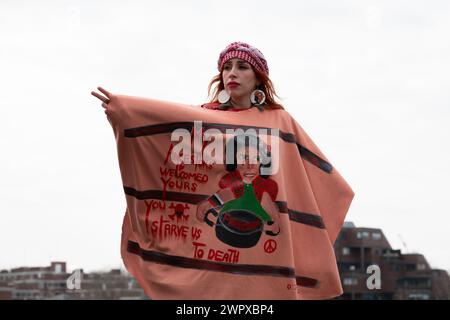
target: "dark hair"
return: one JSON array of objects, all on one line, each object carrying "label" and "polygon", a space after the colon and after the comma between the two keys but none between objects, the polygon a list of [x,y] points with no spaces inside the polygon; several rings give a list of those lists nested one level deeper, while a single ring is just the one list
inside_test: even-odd
[{"label": "dark hair", "polygon": [[[237,150],[238,145],[237,141],[239,136],[244,136],[244,145],[239,145],[242,147],[248,146],[249,147],[254,147],[259,151],[259,146],[260,140],[258,136],[248,134],[236,135],[226,143],[226,152],[232,147],[231,144],[233,144],[233,163],[229,163],[225,160],[225,167],[228,172],[234,172],[237,168],[237,154],[238,148]],[[259,174],[262,178],[266,179],[272,174],[263,175],[261,168],[271,168],[271,160],[267,163],[267,164],[260,163],[259,170]],[[271,159],[271,153],[268,149],[267,152],[267,158]],[[262,144],[265,145],[265,144],[262,140]],[[255,137],[256,139],[256,146],[255,143]]]}]

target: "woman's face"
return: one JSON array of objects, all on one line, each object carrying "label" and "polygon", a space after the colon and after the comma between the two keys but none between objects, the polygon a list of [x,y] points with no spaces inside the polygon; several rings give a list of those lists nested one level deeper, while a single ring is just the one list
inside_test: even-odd
[{"label": "woman's face", "polygon": [[[249,183],[255,178],[259,175],[259,171],[260,161],[257,148],[247,147],[246,145],[245,150],[245,154],[242,147],[237,154],[237,169],[245,182]],[[250,148],[252,150],[249,152]]]},{"label": "woman's face", "polygon": [[[233,100],[241,99],[247,96],[249,97],[254,89],[259,82],[256,77],[256,75],[250,64],[244,60],[237,58],[233,58],[226,61],[223,68],[222,74],[222,78],[225,88]],[[228,84],[233,81],[239,84],[236,86],[229,86]]]}]

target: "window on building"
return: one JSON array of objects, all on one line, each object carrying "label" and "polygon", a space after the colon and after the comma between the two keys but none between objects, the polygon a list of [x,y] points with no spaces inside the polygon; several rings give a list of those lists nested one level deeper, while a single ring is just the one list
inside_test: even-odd
[{"label": "window on building", "polygon": [[414,264],[406,264],[406,270],[408,271],[412,271],[416,270],[416,265]]},{"label": "window on building", "polygon": [[418,263],[420,264],[417,264],[417,270],[426,270],[426,265],[422,263]]},{"label": "window on building", "polygon": [[377,300],[379,299],[378,294],[374,293],[362,293],[361,295],[361,299],[364,300]]},{"label": "window on building", "polygon": [[58,273],[62,273],[62,264],[59,264],[59,263],[55,265],[55,272]]},{"label": "window on building", "polygon": [[351,285],[357,285],[358,282],[356,278],[344,278],[343,280],[343,284],[346,285],[350,286]]},{"label": "window on building", "polygon": [[377,232],[373,232],[375,233],[372,233],[372,239],[375,240],[380,240],[381,238],[381,233]]},{"label": "window on building", "polygon": [[413,300],[428,300],[430,299],[430,295],[427,293],[410,293],[408,297],[408,299]]},{"label": "window on building", "polygon": [[369,239],[370,234],[368,234],[370,233],[365,231],[363,232],[357,232],[357,239]]}]

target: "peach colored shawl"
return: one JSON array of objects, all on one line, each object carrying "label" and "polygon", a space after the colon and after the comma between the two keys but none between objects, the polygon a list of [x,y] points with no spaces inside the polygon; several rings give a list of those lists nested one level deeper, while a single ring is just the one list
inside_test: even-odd
[{"label": "peach colored shawl", "polygon": [[[151,299],[322,299],[335,297],[343,293],[333,248],[333,244],[340,230],[354,195],[352,189],[297,122],[284,110],[266,110],[262,112],[255,108],[234,112],[145,98],[114,94],[105,112],[115,134],[120,169],[127,206],[122,228],[121,254],[125,265]],[[215,128],[220,130],[242,126],[246,128],[279,128],[279,169],[269,180],[278,188],[272,195],[271,208],[279,218],[279,234],[265,232],[271,228],[265,224],[263,230],[249,236],[244,232],[234,234],[232,222],[224,229],[224,220],[219,221],[220,216],[209,214],[210,224],[196,218],[197,205],[221,189],[220,183],[228,173],[223,165],[191,164],[175,165],[168,155],[174,144],[171,140],[171,132],[178,127],[192,131],[194,121],[202,121],[204,128]],[[252,237],[253,244],[246,247],[246,238]]]}]

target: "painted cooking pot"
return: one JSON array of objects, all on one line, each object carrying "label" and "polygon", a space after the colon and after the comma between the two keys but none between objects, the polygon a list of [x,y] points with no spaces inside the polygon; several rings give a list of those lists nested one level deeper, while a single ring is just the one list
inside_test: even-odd
[{"label": "painted cooking pot", "polygon": [[[272,225],[273,221],[256,198],[254,194],[252,184],[244,184],[244,191],[241,197],[230,201],[224,204],[218,213],[217,209],[221,207],[213,208],[207,211],[204,220],[208,225],[215,228],[216,237],[223,242],[231,246],[241,248],[249,248],[255,246],[258,242],[264,229],[265,224]],[[211,214],[217,218],[215,222],[207,218]],[[278,235],[268,230],[264,232],[270,236]]]}]

